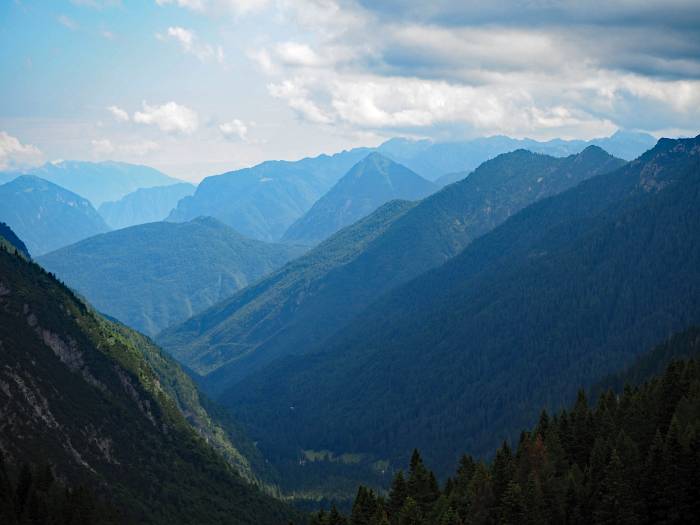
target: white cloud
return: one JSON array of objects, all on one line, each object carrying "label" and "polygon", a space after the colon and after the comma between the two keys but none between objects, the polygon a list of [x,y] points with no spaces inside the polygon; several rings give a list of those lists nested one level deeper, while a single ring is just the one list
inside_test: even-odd
[{"label": "white cloud", "polygon": [[41,152],[36,146],[27,144],[22,144],[17,138],[10,135],[4,131],[0,131],[0,169],[16,169],[34,165],[41,163],[43,157]]},{"label": "white cloud", "polygon": [[248,142],[248,126],[242,121],[238,119],[233,119],[232,121],[224,123],[219,125],[219,129],[224,136],[228,138],[236,138],[244,142]]},{"label": "white cloud", "polygon": [[234,14],[245,14],[262,10],[269,5],[270,0],[155,0],[157,5],[162,6],[170,4],[196,11],[208,11],[213,13],[230,12]]},{"label": "white cloud", "polygon": [[117,121],[122,122],[126,122],[130,120],[128,113],[124,110],[114,105],[106,108],[113,116]]},{"label": "white cloud", "polygon": [[197,113],[191,109],[172,101],[159,106],[149,106],[144,100],[143,105],[143,110],[135,112],[133,116],[134,122],[150,125],[154,125],[163,131],[190,134],[197,130],[199,122]]},{"label": "white cloud", "polygon": [[115,151],[115,147],[109,139],[95,139],[91,141],[92,150],[94,154],[101,157],[106,156],[111,154]]},{"label": "white cloud", "polygon": [[318,124],[329,124],[333,121],[332,117],[321,109],[314,101],[311,93],[306,87],[304,82],[298,79],[293,80],[285,80],[281,83],[268,85],[268,91],[273,97],[285,100],[290,107],[303,119]]},{"label": "white cloud", "polygon": [[102,139],[95,139],[91,141],[92,151],[94,156],[100,158],[109,158],[114,156],[141,157],[156,150],[160,147],[158,143],[149,140],[141,141],[136,141],[120,144],[115,144],[109,139],[104,138]]},{"label": "white cloud", "polygon": [[74,20],[69,17],[65,15],[59,15],[57,19],[60,24],[67,28],[71,30],[75,30],[78,28],[78,24]]},{"label": "white cloud", "polygon": [[161,40],[168,38],[175,40],[179,43],[183,51],[193,55],[203,62],[213,60],[219,63],[223,63],[225,58],[223,48],[220,46],[215,47],[209,44],[204,43],[200,43],[194,31],[181,27],[176,26],[174,27],[169,27],[165,36],[160,34],[155,35]]}]

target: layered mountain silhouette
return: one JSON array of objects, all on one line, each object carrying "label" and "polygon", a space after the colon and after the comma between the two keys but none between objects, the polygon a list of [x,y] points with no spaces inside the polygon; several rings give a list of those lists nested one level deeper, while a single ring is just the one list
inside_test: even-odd
[{"label": "layered mountain silhouette", "polygon": [[50,181],[87,199],[97,208],[104,202],[118,200],[137,189],[174,184],[181,181],[168,176],[157,170],[147,166],[111,161],[98,162],[76,161],[60,161],[45,164],[39,167],[22,170],[16,174],[32,175]]},{"label": "layered mountain silhouette", "polygon": [[388,201],[396,199],[411,200],[418,200],[425,197],[437,189],[435,185],[401,165],[394,162],[378,153],[372,153],[356,165],[322,197],[317,201],[307,213],[290,226],[282,238],[284,242],[295,242],[303,244],[316,244],[344,227],[354,223],[366,216]]},{"label": "layered mountain silhouette", "polygon": [[529,206],[477,240],[449,262],[389,292],[311,354],[278,361],[220,396],[253,430],[255,438],[274,438],[267,446],[281,450],[296,448],[370,454],[393,461],[406,461],[396,452],[422,448],[441,473],[452,468],[461,452],[485,455],[496,441],[515,438],[519,430],[535,420],[542,407],[557,408],[570,401],[579,387],[588,387],[604,375],[630,364],[641,351],[700,320],[700,139],[660,140],[656,147],[625,167],[587,180],[572,189]]},{"label": "layered mountain silhouette", "polygon": [[299,218],[355,164],[371,152],[365,148],[359,148],[330,156],[326,155],[294,161],[268,161],[253,167],[205,178],[199,185],[194,195],[181,200],[167,219],[171,221],[186,221],[201,216],[212,216],[231,226],[244,235],[266,241],[278,241],[293,222]]},{"label": "layered mountain silhouette", "polygon": [[[187,523],[276,524],[300,520],[301,516],[246,482],[251,466],[219,424],[204,409],[197,389],[176,363],[143,336],[99,316],[61,283],[24,257],[0,248],[0,385],[2,470],[16,471],[25,463],[72,487],[86,486],[118,508],[124,523],[183,524]],[[42,512],[43,500],[28,501],[29,515]],[[21,505],[29,479],[20,477],[17,501]],[[80,494],[66,492],[66,496],[78,502]],[[3,497],[2,511],[9,510]]]},{"label": "layered mountain silhouette", "polygon": [[24,242],[32,255],[40,255],[110,229],[88,200],[55,184],[34,176],[20,176],[0,187],[0,219],[8,224]]},{"label": "layered mountain silhouette", "polygon": [[[448,174],[462,173],[466,175],[484,162],[501,154],[521,149],[559,157],[579,153],[589,146],[597,146],[617,157],[630,161],[654,146],[656,140],[653,136],[643,133],[619,130],[609,137],[593,139],[589,141],[554,139],[542,142],[531,139],[517,139],[505,136],[484,137],[463,141],[433,143],[427,140],[416,141],[400,138],[391,139],[379,146],[378,151],[427,178],[437,182],[438,178]],[[448,181],[453,182],[458,179]]]},{"label": "layered mountain silhouette", "polygon": [[180,325],[164,331],[157,339],[165,348],[193,370],[206,376],[203,381],[211,391],[220,391],[281,356],[306,352],[345,325],[383,293],[444,262],[455,255],[476,238],[487,232],[527,205],[567,189],[588,178],[617,168],[625,163],[596,147],[590,147],[580,154],[564,158],[556,158],[520,150],[489,161],[461,182],[447,187],[416,204],[394,202],[384,206],[363,220],[339,232],[300,258],[255,284]]},{"label": "layered mountain silhouette", "polygon": [[172,185],[138,189],[116,201],[103,202],[97,210],[111,228],[118,229],[145,223],[161,221],[165,220],[181,199],[194,193],[195,186],[186,182]]},{"label": "layered mountain silhouette", "polygon": [[237,290],[250,284],[302,253],[304,248],[291,245],[271,244],[243,237],[233,229],[212,218],[199,218],[186,223],[157,222],[135,226],[92,237],[39,258],[41,264],[83,295],[99,310],[152,337],[169,325],[182,321],[231,295]]}]

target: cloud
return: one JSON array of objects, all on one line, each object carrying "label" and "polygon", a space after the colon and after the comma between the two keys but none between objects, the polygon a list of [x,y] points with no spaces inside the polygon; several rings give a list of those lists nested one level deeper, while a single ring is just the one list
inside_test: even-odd
[{"label": "cloud", "polygon": [[23,144],[16,138],[4,131],[0,131],[0,169],[17,169],[38,164],[40,164],[43,158],[41,151],[35,145]]},{"label": "cloud", "polygon": [[143,110],[135,112],[133,116],[133,122],[156,126],[163,131],[187,134],[191,134],[197,130],[199,123],[197,113],[183,105],[180,105],[172,101],[159,106],[149,106],[144,100],[143,105]]},{"label": "cloud", "polygon": [[162,6],[170,4],[196,11],[217,13],[228,12],[235,14],[245,14],[262,10],[270,4],[269,0],[155,0],[157,5]]},{"label": "cloud", "polygon": [[247,54],[269,78],[269,95],[284,101],[302,119],[315,124],[330,124],[354,132],[479,135],[498,133],[538,137],[565,136],[585,138],[619,128],[654,130],[665,128],[693,129],[700,120],[700,5],[688,0],[611,2],[597,7],[571,0],[542,1],[506,0],[479,2],[388,0],[381,2],[342,0],[278,0],[279,16],[289,24],[284,39]]},{"label": "cloud", "polygon": [[224,63],[224,52],[221,46],[214,47],[210,44],[200,43],[194,31],[186,29],[182,27],[174,26],[176,27],[169,27],[165,36],[160,34],[155,35],[162,40],[168,38],[173,39],[179,43],[183,51],[193,55],[203,62],[214,60],[219,63]]},{"label": "cloud", "polygon": [[126,122],[130,120],[129,114],[124,110],[114,105],[106,108],[113,116],[117,121],[122,122]]},{"label": "cloud", "polygon": [[58,22],[65,27],[71,30],[76,30],[78,27],[78,23],[69,17],[65,15],[59,15],[57,18]]},{"label": "cloud", "polygon": [[236,138],[244,142],[248,142],[248,126],[242,121],[238,119],[233,119],[232,121],[224,123],[219,125],[219,129],[223,135],[227,138]]},{"label": "cloud", "polygon": [[104,138],[102,139],[95,139],[91,141],[93,155],[99,158],[108,158],[117,155],[123,155],[129,157],[142,157],[160,148],[158,143],[149,140],[141,141],[136,141],[120,144],[115,144],[109,139]]}]

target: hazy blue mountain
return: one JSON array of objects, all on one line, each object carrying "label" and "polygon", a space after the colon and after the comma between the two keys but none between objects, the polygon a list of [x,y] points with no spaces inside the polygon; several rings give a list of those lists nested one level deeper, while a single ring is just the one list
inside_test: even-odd
[{"label": "hazy blue mountain", "polygon": [[454,173],[448,173],[437,178],[434,182],[438,187],[443,187],[466,178],[469,174],[469,172],[456,172]]},{"label": "hazy blue mountain", "polygon": [[176,206],[180,199],[193,194],[196,186],[186,183],[181,183],[172,185],[149,188],[141,188],[116,201],[103,202],[97,210],[111,228],[116,229],[152,222],[162,221],[166,219],[170,213]]},{"label": "hazy blue mountain", "polygon": [[588,388],[600,378],[631,363],[637,355],[674,333],[700,321],[700,136],[693,140],[661,140],[655,148],[619,170],[587,180],[570,190],[531,205],[473,243],[447,263],[386,294],[312,354],[279,360],[220,396],[253,429],[253,439],[274,440],[260,445],[279,454],[296,449],[329,450],[335,453],[364,453],[402,463],[411,449],[419,447],[442,474],[452,469],[461,453],[486,454],[503,439],[516,439],[520,429],[536,420],[542,407],[557,408],[573,399],[578,388]]},{"label": "hazy blue mountain", "polygon": [[104,221],[87,200],[55,184],[34,176],[20,176],[0,187],[0,219],[8,224],[26,244],[31,254],[37,256],[96,234],[110,230]]},{"label": "hazy blue mountain", "polygon": [[[50,465],[52,476],[73,487],[83,485],[107,499],[123,513],[119,523],[144,523],[168,525],[200,523],[257,524],[303,523],[303,517],[244,481],[250,478],[250,465],[226,431],[204,408],[202,399],[193,382],[174,361],[142,335],[99,316],[66,287],[31,261],[0,248],[0,405],[3,419],[0,427],[1,473],[18,471],[23,463],[33,464],[38,470]],[[41,512],[43,500],[30,500],[30,516]],[[0,490],[0,511],[5,510],[7,493]],[[62,523],[75,522],[76,516],[67,521],[61,516],[50,516]],[[78,523],[94,523],[81,514]],[[3,477],[1,489],[8,487]]]},{"label": "hazy blue mountain", "polygon": [[500,154],[520,149],[556,156],[566,156],[580,152],[590,145],[598,146],[615,156],[626,160],[630,160],[637,157],[656,144],[656,139],[649,134],[623,131],[619,131],[609,137],[594,139],[588,141],[555,139],[544,142],[528,139],[516,139],[505,136],[493,136],[458,142],[432,143],[426,140],[414,141],[406,139],[391,139],[380,146],[378,150],[430,180],[435,180],[446,174],[468,173],[485,161]]},{"label": "hazy blue mountain", "polygon": [[87,239],[38,258],[41,264],[83,295],[99,310],[148,335],[153,336],[169,325],[182,321],[225,298],[304,252],[299,246],[271,244],[243,237],[231,228],[212,218],[199,218],[187,223],[149,223],[114,231]]},{"label": "hazy blue mountain", "polygon": [[117,200],[138,189],[158,186],[171,185],[180,181],[168,176],[153,168],[146,166],[110,161],[98,162],[76,161],[61,161],[46,164],[42,166],[17,172],[16,175],[23,174],[32,175],[45,179],[69,190],[87,199],[97,208],[104,202]]},{"label": "hazy blue mountain", "polygon": [[580,154],[565,158],[556,158],[520,150],[486,162],[465,180],[447,187],[414,205],[386,205],[358,223],[339,232],[300,258],[252,286],[180,325],[164,331],[158,339],[164,348],[197,372],[205,375],[205,385],[216,392],[278,357],[307,350],[338,330],[383,293],[454,256],[473,240],[501,223],[518,210],[538,200],[563,191],[594,175],[615,169],[625,163],[594,147],[590,147]]},{"label": "hazy blue mountain", "polygon": [[19,172],[12,171],[10,172],[0,172],[0,184],[3,184],[12,180],[18,176],[20,176]]},{"label": "hazy blue mountain", "polygon": [[199,216],[212,216],[233,227],[242,234],[252,238],[268,241],[278,241],[290,225],[310,209],[314,202],[333,186],[351,167],[367,155],[371,151],[365,148],[359,148],[330,156],[326,155],[294,161],[268,161],[253,167],[205,178],[199,185],[194,195],[181,200],[167,219],[171,221],[186,221]]},{"label": "hazy blue mountain", "polygon": [[437,186],[408,169],[375,152],[369,155],[350,169],[329,191],[314,204],[310,210],[290,227],[281,240],[287,242],[295,242],[303,244],[316,244],[344,227],[353,223],[368,215],[387,202],[397,199],[406,200],[418,200],[437,190]]}]

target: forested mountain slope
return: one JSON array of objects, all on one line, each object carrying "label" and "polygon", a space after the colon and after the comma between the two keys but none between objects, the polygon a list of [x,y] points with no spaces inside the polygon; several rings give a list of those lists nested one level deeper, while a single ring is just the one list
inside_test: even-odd
[{"label": "forested mountain slope", "polygon": [[178,365],[139,334],[103,319],[36,264],[0,248],[0,446],[5,462],[15,466],[26,462],[35,466],[50,465],[54,476],[71,485],[87,485],[126,514],[129,523],[215,523],[279,525],[295,517],[294,512],[246,483],[231,465],[247,476],[247,462],[200,405],[197,390]]},{"label": "forested mountain slope", "polygon": [[[159,336],[159,342],[180,360],[199,373],[207,375],[204,382],[214,391],[218,391],[278,357],[307,351],[343,326],[383,293],[456,255],[474,239],[501,223],[518,210],[540,199],[561,192],[592,176],[615,169],[624,163],[592,146],[580,154],[564,158],[557,158],[521,151],[506,154],[484,164],[466,179],[433,194],[388,222],[383,218],[390,208],[384,207],[361,222],[340,232],[311,251],[300,265],[290,265],[257,284]],[[324,254],[339,244],[350,244],[357,228],[364,230],[376,222],[380,231],[360,237],[370,241],[342,249],[349,255],[333,264],[314,264],[314,260],[334,261]],[[286,284],[282,287],[277,284],[282,275]]]},{"label": "forested mountain slope", "polygon": [[244,235],[253,238],[270,242],[279,240],[290,225],[300,217],[354,165],[370,152],[365,148],[359,148],[329,156],[325,155],[294,161],[268,161],[252,167],[205,178],[199,185],[194,195],[181,200],[167,219],[173,221],[186,221],[201,216],[212,216],[231,226]]},{"label": "forested mountain slope", "polygon": [[128,194],[116,201],[103,202],[97,210],[111,228],[118,229],[145,223],[161,221],[165,220],[181,199],[194,193],[195,186],[186,182],[172,185],[149,188],[142,188]]},{"label": "forested mountain slope", "polygon": [[38,258],[40,263],[82,294],[99,310],[148,335],[153,336],[169,325],[180,322],[222,300],[274,270],[304,251],[302,247],[279,244],[271,244],[243,237],[234,230],[213,218],[199,218],[186,223],[159,222],[140,225],[93,237]]},{"label": "forested mountain slope", "polygon": [[[700,422],[700,361],[690,360],[672,362],[665,371],[650,377],[641,385],[615,391],[608,389],[592,407],[582,392],[569,410],[551,416],[543,411],[537,425],[528,432],[523,432],[515,449],[504,443],[490,463],[480,462],[468,455],[463,456],[455,473],[441,490],[417,451],[413,454],[408,472],[397,474],[387,497],[380,499],[370,489],[360,487],[349,518],[352,525],[377,525],[395,523],[460,525],[466,523],[575,523],[605,524],[610,523],[692,523],[700,513],[698,482],[700,437],[696,431]],[[686,344],[693,340],[684,333],[666,343],[663,352],[676,355],[697,354],[697,329],[694,348]],[[311,522],[315,525],[348,525],[339,514],[323,512]]]},{"label": "forested mountain slope", "polygon": [[396,452],[421,447],[441,474],[449,470],[463,450],[478,455],[487,454],[496,441],[511,437],[533,421],[542,406],[559,407],[570,400],[579,386],[587,388],[601,377],[632,362],[639,351],[700,320],[700,137],[681,140],[662,140],[642,157],[617,171],[590,179],[573,189],[530,206],[478,240],[446,264],[389,293],[313,354],[279,361],[220,396],[266,446],[288,449],[327,449],[336,452],[370,452],[394,462],[406,460]]},{"label": "forested mountain slope", "polygon": [[282,241],[313,245],[327,238],[334,233],[368,215],[387,202],[397,199],[406,200],[419,200],[439,189],[435,185],[408,169],[392,161],[378,153],[372,153],[354,166],[322,197],[317,201],[307,213],[290,226],[283,236]]},{"label": "forested mountain slope", "polygon": [[88,201],[80,196],[50,182],[34,176],[22,176],[0,186],[0,219],[8,224],[24,242],[32,255],[40,255],[83,239],[109,230],[108,226]]}]

